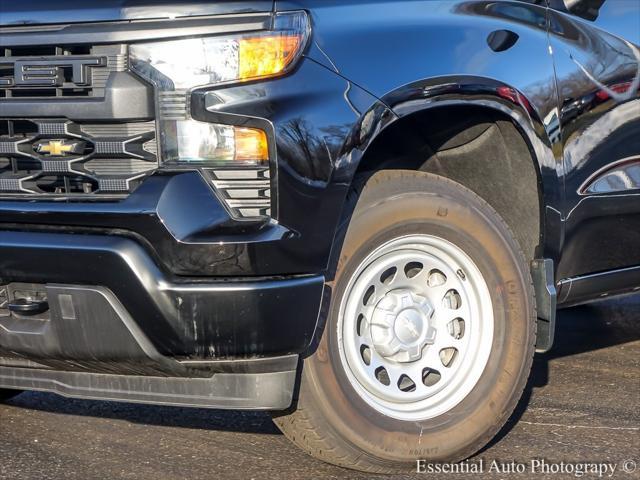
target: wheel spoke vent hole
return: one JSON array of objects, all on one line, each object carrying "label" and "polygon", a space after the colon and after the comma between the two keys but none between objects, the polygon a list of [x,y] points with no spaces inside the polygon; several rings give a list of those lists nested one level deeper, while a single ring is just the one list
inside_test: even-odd
[{"label": "wheel spoke vent hole", "polygon": [[440,270],[434,269],[429,272],[428,280],[427,282],[429,287],[433,287],[432,288],[441,286],[445,284],[447,280],[446,276]]},{"label": "wheel spoke vent hole", "polygon": [[386,386],[390,386],[390,380],[388,374],[388,373],[384,367],[378,367],[375,371],[375,376],[377,380],[381,383]]},{"label": "wheel spoke vent hole", "polygon": [[411,262],[407,264],[406,265],[404,269],[405,276],[409,279],[410,279],[416,276],[422,271],[423,267],[422,263],[416,262]]},{"label": "wheel spoke vent hole", "polygon": [[464,337],[465,331],[465,322],[462,318],[457,318],[448,323],[448,328],[449,334],[456,339],[460,339]]},{"label": "wheel spoke vent hole", "polygon": [[371,349],[366,345],[362,345],[360,348],[360,352],[362,359],[367,366],[369,366],[371,362]]},{"label": "wheel spoke vent hole", "polygon": [[424,386],[431,387],[435,385],[439,382],[441,378],[441,374],[436,370],[429,368],[425,368],[422,373],[422,379]]},{"label": "wheel spoke vent hole", "polygon": [[356,332],[358,336],[363,336],[364,333],[366,320],[363,314],[360,314],[357,319],[356,324]]},{"label": "wheel spoke vent hole", "polygon": [[388,285],[392,283],[395,277],[397,272],[397,268],[395,267],[391,267],[381,274],[380,278],[380,282],[386,285]]},{"label": "wheel spoke vent hole", "polygon": [[458,352],[456,348],[451,347],[443,349],[439,352],[440,359],[443,365],[448,368],[452,365],[457,356]]},{"label": "wheel spoke vent hole", "polygon": [[406,392],[412,392],[416,390],[416,386],[412,379],[406,375],[403,374],[399,379],[398,382],[398,387],[401,391]]},{"label": "wheel spoke vent hole", "polygon": [[460,295],[455,289],[451,289],[445,294],[442,303],[444,307],[449,309],[456,310],[460,308],[462,304],[462,300]]},{"label": "wheel spoke vent hole", "polygon": [[375,288],[372,284],[367,290],[363,298],[363,304],[368,306],[373,297],[375,293]]}]

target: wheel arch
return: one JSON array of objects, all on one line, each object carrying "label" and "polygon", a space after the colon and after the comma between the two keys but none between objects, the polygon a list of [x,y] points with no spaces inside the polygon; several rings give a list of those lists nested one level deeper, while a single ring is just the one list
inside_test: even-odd
[{"label": "wheel arch", "polygon": [[[440,174],[460,182],[480,195],[500,213],[514,232],[528,259],[547,257],[554,259],[559,247],[561,221],[553,213],[559,210],[556,206],[562,196],[561,183],[557,170],[548,130],[527,98],[515,88],[493,79],[471,76],[429,78],[403,86],[383,96],[380,100],[394,115],[381,123],[371,136],[355,168],[355,177],[360,177],[368,172],[384,169],[401,168],[418,169]],[[438,161],[438,166],[433,162],[438,153],[428,144],[435,136],[446,147],[446,131],[454,133],[466,124],[472,131],[466,135],[472,142],[486,133],[473,126],[473,117],[481,123],[493,123],[497,125],[504,147],[512,147],[512,158],[502,159],[499,164],[488,157],[473,161],[457,162],[456,168],[446,168],[446,162]],[[481,166],[489,167],[489,176],[483,175],[482,180],[491,179],[504,193],[494,197],[480,187],[478,173]],[[530,211],[530,205],[535,200],[535,215],[521,215],[522,211]],[[518,168],[526,168],[527,175],[516,175]],[[495,145],[498,136],[486,144]],[[364,114],[358,128],[367,120]],[[516,159],[512,169],[505,168]],[[510,172],[512,183],[504,176]],[[507,212],[507,207],[516,207]]]}]

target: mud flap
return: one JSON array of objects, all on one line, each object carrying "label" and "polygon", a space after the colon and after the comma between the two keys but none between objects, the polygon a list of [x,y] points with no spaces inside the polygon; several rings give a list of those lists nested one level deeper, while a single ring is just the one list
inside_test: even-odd
[{"label": "mud flap", "polygon": [[555,333],[555,326],[557,306],[557,293],[554,280],[553,260],[549,259],[536,259],[531,262],[531,273],[535,290],[538,322],[537,329],[536,348],[536,352],[540,353],[544,353],[550,350],[553,345]]}]

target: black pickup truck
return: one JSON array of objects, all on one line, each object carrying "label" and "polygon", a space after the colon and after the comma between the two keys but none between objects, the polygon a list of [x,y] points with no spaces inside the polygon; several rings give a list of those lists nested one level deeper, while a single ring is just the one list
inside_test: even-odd
[{"label": "black pickup truck", "polygon": [[6,400],[21,390],[43,390],[73,397],[216,408],[269,410],[286,436],[311,454],[335,464],[371,472],[398,471],[415,464],[415,460],[456,461],[474,454],[496,434],[513,410],[525,386],[535,350],[546,351],[552,346],[556,308],[640,289],[640,2],[628,0],[435,0],[431,1],[283,0],[230,1],[94,0],[0,0],[0,397]]}]

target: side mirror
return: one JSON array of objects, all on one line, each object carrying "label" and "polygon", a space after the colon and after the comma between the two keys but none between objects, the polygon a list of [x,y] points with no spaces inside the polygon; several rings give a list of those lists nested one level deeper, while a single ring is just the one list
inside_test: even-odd
[{"label": "side mirror", "polygon": [[606,0],[562,0],[567,11],[575,15],[591,21],[596,20],[603,5]]}]

